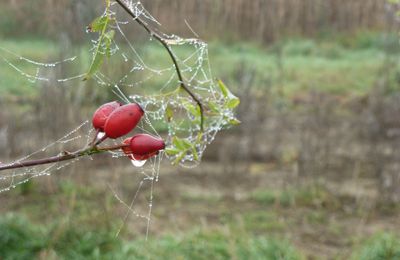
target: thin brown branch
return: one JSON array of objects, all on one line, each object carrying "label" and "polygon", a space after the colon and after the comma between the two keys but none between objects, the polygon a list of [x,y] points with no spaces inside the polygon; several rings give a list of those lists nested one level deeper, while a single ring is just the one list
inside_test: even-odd
[{"label": "thin brown branch", "polygon": [[123,0],[115,0],[131,17],[149,33],[151,37],[153,37],[160,42],[167,51],[174,65],[180,84],[181,88],[184,89],[197,104],[200,110],[201,120],[200,128],[202,132],[204,129],[204,110],[203,105],[199,98],[190,90],[185,82],[181,71],[176,58],[170,46],[165,38],[156,32],[147,25],[140,17],[135,15],[133,12],[126,4]]},{"label": "thin brown branch", "polygon": [[101,147],[90,147],[71,153],[64,153],[64,154],[47,158],[27,161],[16,162],[9,164],[0,164],[0,171],[12,169],[22,168],[35,166],[48,164],[61,162],[74,159],[85,156],[88,156],[105,152],[119,150],[128,145],[118,145],[116,146],[112,146],[100,148]]}]

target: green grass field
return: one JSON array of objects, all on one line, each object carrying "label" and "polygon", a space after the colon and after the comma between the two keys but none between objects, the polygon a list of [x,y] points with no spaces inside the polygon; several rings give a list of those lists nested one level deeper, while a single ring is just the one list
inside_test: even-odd
[{"label": "green grass field", "polygon": [[[215,42],[209,44],[209,55],[214,76],[221,78],[231,85],[233,89],[239,89],[238,82],[238,74],[250,73],[255,76],[253,83],[262,91],[269,89],[280,89],[287,96],[306,90],[314,90],[325,91],[341,95],[352,94],[363,94],[373,86],[377,77],[385,70],[384,63],[390,61],[394,73],[399,70],[398,61],[400,52],[395,35],[362,34],[352,41],[339,39],[311,40],[292,39],[278,43],[271,47],[263,47],[248,43],[236,43],[231,45]],[[25,62],[5,51],[0,50],[3,59],[0,63],[0,95],[35,95],[39,83],[32,82],[3,60],[6,59],[19,69],[30,75],[35,75],[37,71],[37,66]],[[13,52],[23,57],[42,62],[48,62],[60,60],[60,49],[56,43],[45,41],[28,39],[30,40],[0,40],[0,47]],[[148,65],[154,68],[163,68],[170,65],[170,61],[162,48],[152,41],[148,46],[139,48],[139,52]],[[88,52],[89,47],[76,47],[62,57],[78,55],[77,62],[78,68],[74,65],[74,75],[85,72],[89,64],[90,56]],[[145,83],[157,90],[172,74],[166,72],[164,75],[152,78]],[[123,75],[128,67],[115,66],[112,63],[106,68],[110,75]],[[190,55],[194,50],[188,47],[174,48],[178,56],[184,58]],[[391,76],[395,80],[396,74]]]},{"label": "green grass field", "polygon": [[170,235],[155,239],[146,240],[142,238],[131,242],[126,242],[114,237],[111,233],[101,230],[86,230],[67,226],[61,231],[58,226],[47,228],[36,226],[30,223],[25,219],[15,215],[8,215],[0,218],[0,258],[5,259],[32,259],[39,256],[43,259],[161,259],[291,259],[301,259],[301,255],[286,241],[268,238],[263,236],[252,236],[243,232],[234,232],[230,230],[195,231],[182,235]]},{"label": "green grass field", "polygon": [[[204,189],[204,195],[194,192],[202,185],[195,185],[192,192],[182,192],[183,182],[170,187],[171,175],[167,174],[160,186],[156,187],[156,197],[150,236],[146,242],[145,236],[146,232],[134,223],[141,219],[131,217],[133,224],[124,227],[119,237],[115,236],[123,218],[115,215],[118,205],[111,192],[94,186],[81,185],[66,181],[59,180],[59,189],[49,197],[42,192],[39,184],[31,184],[29,188],[22,186],[1,199],[10,209],[9,213],[4,213],[0,219],[0,259],[196,259],[258,259],[283,260],[307,259],[310,249],[327,243],[321,241],[313,245],[313,239],[330,239],[332,248],[344,243],[347,247],[352,244],[352,249],[340,250],[329,256],[335,259],[374,260],[378,259],[393,260],[400,258],[400,237],[395,233],[380,231],[366,237],[349,236],[346,226],[352,223],[348,216],[337,208],[337,198],[330,195],[321,187],[302,187],[282,192],[258,189],[234,204],[228,199],[219,197],[212,189]],[[187,223],[182,223],[182,218],[168,220],[169,212],[176,212],[177,216],[181,210],[189,212]],[[206,216],[212,207],[215,220],[209,220],[204,224],[198,225],[197,216]],[[175,203],[171,205],[165,197],[171,190],[175,190],[178,195],[174,196]],[[338,222],[331,219],[332,215],[342,220]],[[184,226],[188,226],[174,231],[174,226]],[[220,189],[224,189],[223,184],[218,182],[213,185],[220,185]]]}]

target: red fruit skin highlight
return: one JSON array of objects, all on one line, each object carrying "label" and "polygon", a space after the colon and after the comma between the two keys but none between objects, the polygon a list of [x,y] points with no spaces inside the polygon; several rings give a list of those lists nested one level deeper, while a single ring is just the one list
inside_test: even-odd
[{"label": "red fruit skin highlight", "polygon": [[107,137],[114,139],[118,138],[127,134],[134,129],[144,114],[143,110],[138,104],[132,103],[134,104],[129,104],[121,106],[114,110],[109,116],[105,124],[104,131]]},{"label": "red fruit skin highlight", "polygon": [[161,150],[165,149],[165,144],[163,140],[152,136],[147,134],[139,134],[132,137],[130,144],[130,148],[133,154],[138,155],[143,155],[141,156],[152,154]]},{"label": "red fruit skin highlight", "polygon": [[122,105],[117,101],[113,101],[113,102],[106,103],[99,107],[95,112],[92,119],[92,124],[95,129],[104,132],[104,127],[107,120],[111,113],[116,109]]}]

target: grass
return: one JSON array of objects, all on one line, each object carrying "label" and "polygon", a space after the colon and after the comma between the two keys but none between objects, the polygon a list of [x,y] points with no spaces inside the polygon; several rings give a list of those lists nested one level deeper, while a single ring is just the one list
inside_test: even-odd
[{"label": "grass", "polygon": [[336,209],[339,203],[335,197],[322,185],[318,184],[314,184],[310,185],[306,185],[299,187],[290,187],[285,190],[276,191],[266,190],[255,190],[249,194],[249,199],[255,201],[260,204],[268,206],[274,205],[278,205],[284,207],[289,207],[295,205],[305,207],[312,207],[321,208]]},{"label": "grass", "polygon": [[[147,240],[139,239],[128,241],[117,238],[109,232],[100,228],[94,229],[82,228],[71,226],[66,223],[57,225],[53,224],[44,226],[34,224],[19,215],[8,214],[0,218],[0,258],[5,260],[18,259],[158,259],[246,259],[288,260],[304,259],[304,255],[285,238],[271,237],[260,235],[252,235],[238,228],[222,228],[206,230],[196,230],[182,234],[168,235]],[[396,235],[389,233],[378,233],[364,240],[356,251],[352,252],[352,259],[373,260],[394,260],[400,258],[400,240]]]},{"label": "grass", "polygon": [[301,254],[286,240],[281,240],[259,236],[250,236],[245,233],[232,233],[222,230],[189,232],[183,235],[166,236],[146,241],[142,239],[131,241],[124,241],[103,230],[88,230],[84,228],[79,229],[68,226],[54,226],[46,227],[34,225],[21,216],[9,214],[0,218],[0,259],[29,259],[40,258],[45,259],[49,258],[56,259],[184,259],[283,259],[291,260],[301,259]]},{"label": "grass", "polygon": [[[2,195],[1,200],[3,206],[0,221],[0,259],[196,259],[305,259],[319,256],[320,251],[314,251],[316,247],[335,245],[333,252],[343,252],[348,256],[353,253],[355,259],[364,259],[359,256],[368,254],[375,247],[379,254],[398,250],[397,239],[393,235],[388,241],[355,233],[348,227],[360,222],[359,218],[342,211],[337,205],[339,197],[331,195],[322,185],[294,185],[281,192],[259,185],[253,186],[254,191],[250,192],[247,185],[236,187],[248,191],[250,195],[233,199],[231,189],[224,180],[213,181],[214,190],[200,181],[193,181],[187,191],[179,185],[187,185],[182,177],[165,171],[162,180],[157,186],[154,193],[155,205],[152,215],[149,240],[145,241],[146,221],[130,215],[119,237],[115,238],[127,209],[117,201],[110,190],[101,185],[104,172],[96,175],[97,169],[82,167],[87,175],[95,175],[89,185],[67,178],[57,179],[55,175],[50,178],[55,181],[50,192],[45,179],[37,179],[26,189],[16,189]],[[139,198],[135,209],[146,212],[146,201]],[[367,226],[386,230],[390,230],[390,222],[383,229],[381,223],[368,222]],[[127,193],[129,199],[135,191],[129,184],[125,189],[121,188],[121,194]],[[147,197],[148,191],[142,190],[141,195]],[[267,173],[263,178],[270,178]],[[82,169],[75,170],[82,173]]]},{"label": "grass", "polygon": [[372,260],[391,260],[400,259],[400,237],[391,233],[378,233],[372,237],[362,245],[358,252],[354,252],[353,259]]},{"label": "grass", "polygon": [[[233,72],[244,73],[239,70],[238,65],[242,66],[242,69],[249,72],[254,71],[257,76],[255,85],[263,89],[281,87],[288,96],[300,91],[312,89],[340,94],[358,94],[367,92],[374,82],[385,59],[385,53],[380,45],[372,45],[367,48],[346,48],[338,43],[333,42],[318,42],[311,40],[289,40],[269,49],[261,49],[257,46],[242,44],[228,48],[218,47],[211,49],[211,57],[219,70],[217,75],[221,75],[233,83],[238,80],[232,76]],[[394,53],[394,57],[398,57],[398,53]]]},{"label": "grass", "polygon": [[[211,65],[214,71],[214,75],[222,78],[236,90],[242,87],[237,85],[241,80],[240,75],[254,73],[254,84],[260,90],[279,88],[289,97],[300,91],[314,89],[339,94],[361,94],[367,92],[373,85],[387,57],[386,53],[390,54],[395,63],[393,67],[395,73],[400,70],[397,63],[400,53],[390,36],[385,42],[382,36],[375,34],[364,34],[351,42],[350,40],[318,40],[292,39],[283,41],[269,48],[264,47],[249,43],[235,43],[231,45],[215,42],[209,44]],[[58,59],[60,50],[56,44],[46,40],[22,40],[2,39],[0,43],[0,47],[9,50],[29,59],[45,62]],[[5,62],[0,62],[0,94],[25,95],[29,94],[33,95],[37,89],[37,84],[29,82],[27,78],[22,76]],[[138,47],[139,52],[150,67],[160,69],[170,65],[170,61],[164,50],[154,42],[150,42],[147,46]],[[119,55],[115,61],[110,61],[104,68],[107,74],[116,80],[125,74],[130,68],[129,63],[122,64]],[[78,53],[78,68],[74,68],[78,73],[85,71],[90,57],[86,47],[75,47],[74,53]],[[35,75],[37,67],[19,60],[6,52],[0,51],[2,55],[19,68],[29,74]],[[159,76],[146,80],[147,89],[158,90],[173,73],[172,71]],[[195,49],[186,46],[173,49],[181,59],[189,56]],[[138,81],[148,77],[148,72],[136,73],[128,80]],[[194,63],[195,59],[188,62]]]}]

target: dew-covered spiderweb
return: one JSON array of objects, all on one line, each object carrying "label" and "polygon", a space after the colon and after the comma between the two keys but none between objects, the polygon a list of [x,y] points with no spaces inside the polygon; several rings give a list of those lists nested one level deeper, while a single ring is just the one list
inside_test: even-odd
[{"label": "dew-covered spiderweb", "polygon": [[[126,15],[116,2],[112,2],[103,15],[112,16],[113,22],[108,26],[115,34],[109,47],[108,56],[101,68],[94,73],[88,81],[94,82],[98,88],[110,91],[115,94],[115,100],[125,103],[137,102],[146,111],[137,131],[163,138],[167,145],[167,150],[145,162],[133,161],[131,167],[136,168],[132,171],[142,176],[141,180],[132,190],[130,198],[123,198],[116,187],[109,186],[116,199],[123,204],[127,211],[123,223],[130,217],[136,217],[144,220],[147,224],[146,234],[148,234],[151,221],[154,185],[159,181],[161,164],[163,158],[173,164],[185,167],[194,167],[198,165],[206,148],[214,139],[217,133],[225,127],[236,122],[232,109],[236,104],[236,99],[231,99],[227,102],[231,95],[213,77],[210,66],[207,43],[195,38],[183,38],[176,35],[164,33],[165,29],[145,8],[140,1],[124,1],[132,12],[154,31],[165,39],[177,61],[186,85],[200,99],[204,109],[203,130],[201,124],[200,109],[193,98],[181,88],[176,69],[165,49],[151,34],[147,34],[133,18]],[[65,58],[60,61],[49,63],[30,59],[0,46],[0,58],[21,77],[32,83],[49,81],[48,76],[61,65],[70,64],[80,66],[85,58],[80,56]],[[34,178],[52,174],[81,160],[96,159],[94,154],[93,158],[83,157],[68,161],[4,172],[0,173],[1,192],[9,190]],[[51,152],[69,145],[83,147],[89,143],[95,133],[91,128],[91,123],[89,119],[67,133],[60,133],[61,138],[30,154],[11,163],[15,164],[37,157],[55,156]],[[65,86],[81,83],[87,74],[87,66],[79,71],[56,79]],[[135,207],[136,198],[142,191],[142,186],[149,184],[146,210],[139,211]],[[99,50],[99,40],[96,34],[92,33],[92,47],[85,53],[91,60]],[[124,163],[128,161],[122,152],[114,151],[109,154]],[[132,36],[132,30],[146,36],[139,37]],[[108,141],[115,144],[120,143],[123,139]],[[188,24],[188,32],[193,31]],[[66,152],[58,150],[58,153]],[[193,37],[197,35],[192,32]]]}]

